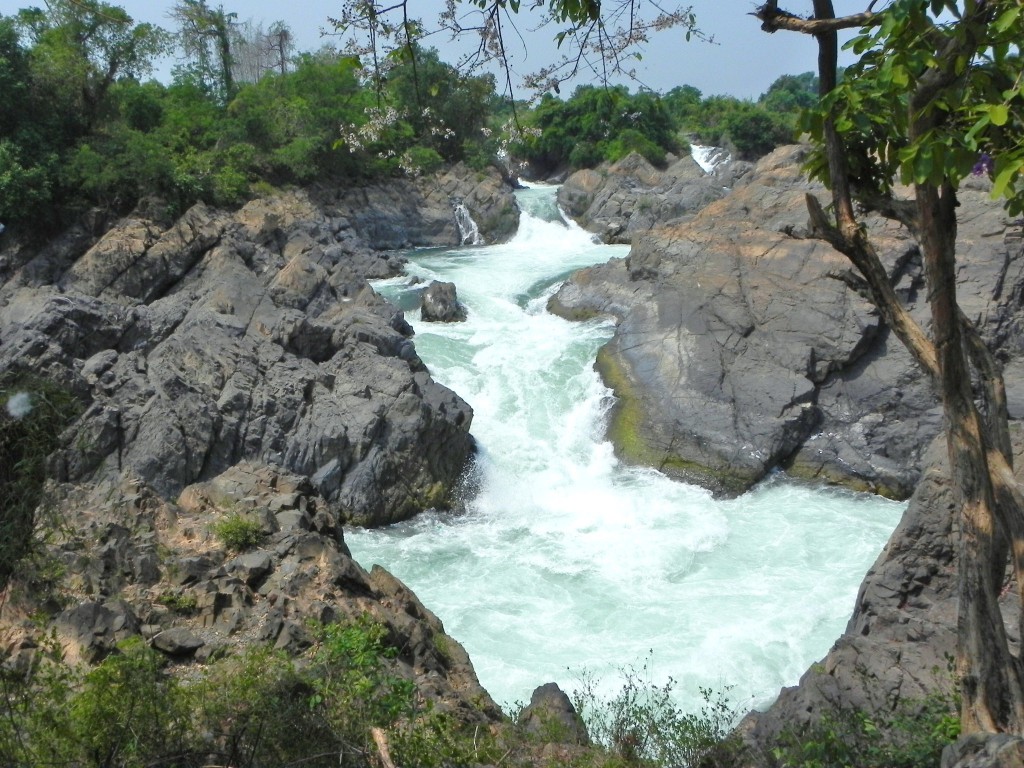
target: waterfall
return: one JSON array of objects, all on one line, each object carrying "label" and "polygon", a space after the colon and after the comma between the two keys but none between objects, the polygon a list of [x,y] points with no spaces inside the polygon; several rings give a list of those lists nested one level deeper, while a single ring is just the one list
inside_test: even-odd
[{"label": "waterfall", "polygon": [[463,200],[458,200],[454,206],[454,210],[456,222],[459,232],[461,245],[471,245],[476,246],[485,244],[477,226]]},{"label": "waterfall", "polygon": [[[410,276],[454,282],[470,313],[466,322],[450,324],[413,322],[416,348],[436,379],[458,392],[474,407],[473,433],[479,444],[471,495],[462,514],[428,512],[411,521],[381,530],[345,530],[345,539],[358,562],[367,568],[378,562],[408,584],[470,654],[482,683],[501,704],[528,700],[533,687],[552,680],[571,692],[584,670],[600,678],[602,696],[619,691],[618,670],[653,655],[652,682],[674,677],[680,706],[695,712],[703,705],[697,687],[733,687],[729,699],[740,706],[766,703],[824,654],[846,626],[862,578],[900,518],[904,505],[875,497],[788,483],[779,477],[738,498],[718,501],[703,489],[672,481],[654,470],[620,465],[604,434],[612,396],[593,368],[596,352],[615,332],[608,318],[571,323],[547,313],[546,300],[571,271],[628,254],[628,246],[596,244],[591,234],[559,217],[554,187],[539,185],[517,192],[522,213],[519,232],[510,243],[483,247],[409,252]],[[402,307],[415,307],[417,286],[405,276],[373,284]]]},{"label": "waterfall", "polygon": [[691,155],[695,161],[705,172],[709,174],[713,173],[718,166],[728,162],[732,159],[730,154],[723,148],[711,146],[705,146],[693,144],[691,147]]}]

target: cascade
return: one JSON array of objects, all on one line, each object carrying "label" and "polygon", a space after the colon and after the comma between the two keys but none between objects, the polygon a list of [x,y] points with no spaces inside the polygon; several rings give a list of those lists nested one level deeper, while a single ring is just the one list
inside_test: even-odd
[{"label": "cascade", "polygon": [[459,200],[454,206],[455,217],[459,232],[461,245],[471,245],[475,246],[484,244],[482,236],[480,234],[478,226],[471,216],[470,212],[463,201]]},{"label": "cascade", "polygon": [[697,145],[695,144],[691,146],[691,155],[695,161],[705,172],[709,174],[713,173],[718,166],[728,162],[732,159],[730,153],[724,149],[719,147]]},{"label": "cascade", "polygon": [[[571,693],[585,671],[600,681],[599,692],[609,696],[619,691],[623,666],[640,666],[651,653],[650,679],[658,685],[673,677],[680,706],[696,712],[702,704],[698,687],[732,688],[729,699],[740,707],[765,704],[825,653],[846,626],[862,578],[900,518],[904,505],[875,497],[788,483],[777,477],[738,499],[716,500],[703,489],[672,481],[654,470],[620,465],[604,433],[612,397],[593,367],[597,349],[611,338],[615,326],[603,317],[573,324],[546,313],[546,301],[571,271],[626,255],[628,247],[596,244],[591,234],[560,218],[553,187],[539,186],[518,192],[522,216],[518,234],[506,245],[409,252],[408,272],[414,277],[455,282],[470,319],[450,324],[414,323],[416,350],[438,380],[456,391],[475,408],[472,431],[480,446],[463,513],[431,512],[384,530],[347,530],[344,538],[364,568],[379,563],[407,583],[468,650],[482,683],[502,705],[526,701],[535,686],[553,680]],[[407,309],[416,306],[416,283],[402,277],[375,283],[376,289]]]}]

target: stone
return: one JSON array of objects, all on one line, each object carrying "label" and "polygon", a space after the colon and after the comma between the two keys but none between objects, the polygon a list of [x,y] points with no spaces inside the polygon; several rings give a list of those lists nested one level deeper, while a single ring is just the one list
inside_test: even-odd
[{"label": "stone", "polygon": [[526,732],[547,742],[584,745],[590,745],[590,738],[583,720],[573,706],[569,698],[556,683],[547,683],[535,689],[530,702],[521,712],[519,720]]},{"label": "stone", "polygon": [[[619,457],[704,486],[721,495],[739,494],[779,467],[797,476],[902,498],[909,496],[920,477],[922,453],[942,428],[942,416],[930,384],[866,302],[831,275],[849,268],[847,260],[824,242],[807,237],[806,193],[826,197],[824,188],[805,179],[801,164],[807,148],[795,146],[776,149],[736,182],[731,193],[684,220],[670,222],[637,238],[627,258],[576,272],[549,302],[549,310],[573,320],[608,314],[619,321],[613,339],[599,351],[597,368],[618,399],[608,430]],[[1024,250],[1002,237],[1010,221],[982,190],[966,189],[959,195],[958,294],[964,309],[1013,366],[1024,341],[1014,297],[1024,290]],[[926,327],[929,312],[919,290],[923,277],[916,245],[905,231],[877,217],[866,219],[872,237],[914,317]],[[1024,383],[1008,378],[1009,399],[1016,404]]]},{"label": "stone", "polygon": [[449,282],[432,281],[428,287],[422,292],[421,320],[431,322],[456,322],[465,321],[467,314],[465,307],[458,302],[456,286]]},{"label": "stone", "polygon": [[259,585],[273,570],[273,561],[269,553],[260,551],[243,554],[226,563],[225,568],[228,573],[238,578],[251,588],[256,589]]},{"label": "stone", "polygon": [[204,645],[204,641],[187,628],[181,627],[174,627],[156,634],[151,641],[154,648],[172,656],[187,656],[193,654]]}]

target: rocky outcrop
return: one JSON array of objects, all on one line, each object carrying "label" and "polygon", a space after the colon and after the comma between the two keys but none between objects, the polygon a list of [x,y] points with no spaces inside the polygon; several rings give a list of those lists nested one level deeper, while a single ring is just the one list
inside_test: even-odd
[{"label": "rocky outcrop", "polygon": [[706,205],[725,196],[731,183],[750,168],[749,164],[735,163],[730,176],[724,177],[725,169],[716,169],[716,174],[706,174],[689,154],[674,160],[665,171],[658,170],[638,154],[634,153],[609,166],[578,171],[569,176],[559,191],[558,201],[561,207],[587,229],[600,235],[606,242],[629,243],[637,236],[672,221],[695,213]]},{"label": "rocky outcrop", "polygon": [[433,381],[417,356],[404,315],[373,292],[366,280],[398,274],[402,266],[398,257],[366,246],[378,234],[386,244],[458,244],[458,234],[446,190],[458,191],[461,198],[499,205],[501,180],[471,178],[449,174],[435,195],[436,205],[420,203],[425,181],[332,193],[290,193],[253,201],[234,214],[197,205],[171,226],[139,211],[94,240],[85,234],[65,239],[67,245],[33,253],[10,251],[1,260],[7,278],[0,290],[0,372],[27,371],[64,383],[88,406],[70,431],[57,461],[59,480],[74,482],[114,477],[137,477],[171,500],[188,485],[217,475],[243,460],[271,465],[309,478],[336,517],[355,524],[378,525],[404,519],[426,508],[444,506],[472,451],[471,409],[460,397]]},{"label": "rocky outcrop", "polygon": [[[58,500],[63,520],[60,537],[48,543],[44,556],[65,574],[48,592],[30,578],[19,580],[0,608],[0,651],[7,669],[28,666],[40,647],[55,640],[69,661],[97,662],[116,650],[116,644],[132,638],[142,639],[166,657],[172,673],[195,677],[205,663],[263,644],[290,655],[299,655],[314,643],[319,624],[369,619],[386,630],[385,643],[399,652],[391,664],[396,675],[412,681],[436,709],[464,721],[484,724],[502,719],[500,711],[479,683],[465,650],[399,580],[379,566],[368,572],[352,559],[331,506],[305,478],[270,467],[241,463],[207,482],[186,487],[177,502],[169,501],[144,482],[127,480],[61,489]],[[239,553],[226,544],[220,526],[228,519],[244,519],[257,531],[252,548]]]},{"label": "rocky outcrop", "polygon": [[[880,713],[893,713],[903,706],[919,704],[928,696],[954,694],[954,680],[949,664],[956,651],[958,512],[953,498],[944,436],[934,440],[925,457],[926,469],[900,523],[862,583],[849,624],[824,659],[810,667],[797,686],[786,688],[765,712],[751,712],[740,725],[738,731],[753,748],[753,756],[763,755],[758,764],[770,764],[765,757],[781,731],[798,732],[800,728],[836,711]],[[1001,606],[1012,643],[1020,642],[1014,629],[1018,626],[1016,601],[1010,594]],[[1014,424],[1014,449],[1018,478],[1023,480],[1024,430]]]},{"label": "rocky outcrop", "polygon": [[383,250],[416,247],[442,247],[462,244],[462,238],[455,212],[456,204],[463,203],[477,225],[480,234],[487,243],[503,242],[511,237],[518,229],[519,211],[512,189],[496,171],[475,171],[459,163],[438,177],[392,180],[386,183],[336,190],[320,191],[334,205],[343,210],[352,227],[365,242]]},{"label": "rocky outcrop", "polygon": [[[598,368],[619,399],[609,430],[620,456],[729,495],[744,491],[774,468],[785,467],[795,474],[905,498],[917,484],[922,452],[941,428],[941,414],[931,389],[900,344],[883,328],[871,307],[832,275],[849,267],[844,257],[808,233],[804,194],[826,194],[801,174],[805,149],[789,146],[764,157],[727,197],[702,209],[692,220],[668,225],[636,240],[628,258],[576,273],[550,302],[551,311],[574,319],[607,312],[620,320],[614,339],[599,352]],[[1021,404],[1020,380],[1012,377],[1023,341],[1019,309],[1024,283],[1024,255],[1016,228],[982,189],[961,190],[958,292],[963,306],[1007,360],[1011,403]],[[928,323],[916,246],[905,232],[883,220],[867,220],[899,291],[923,326]]]},{"label": "rocky outcrop", "polygon": [[465,320],[467,316],[466,308],[458,301],[456,286],[452,283],[448,282],[432,281],[422,293],[421,314],[421,319],[430,322],[457,322]]}]

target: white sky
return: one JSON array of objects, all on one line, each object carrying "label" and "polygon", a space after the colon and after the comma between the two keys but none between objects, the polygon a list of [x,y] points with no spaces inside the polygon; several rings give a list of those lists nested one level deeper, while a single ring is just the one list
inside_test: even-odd
[{"label": "white sky", "polygon": [[[672,30],[655,35],[636,67],[643,84],[661,93],[681,84],[697,87],[704,95],[723,94],[756,99],[780,75],[808,72],[816,68],[816,47],[813,41],[797,34],[781,32],[771,35],[761,32],[759,22],[749,14],[757,6],[755,0],[691,0],[701,30],[715,39],[715,45],[697,41],[685,42],[681,30]],[[329,40],[320,36],[329,16],[339,14],[339,0],[294,0],[290,4],[275,0],[208,0],[211,6],[223,5],[225,11],[236,12],[240,21],[251,20],[268,26],[279,19],[287,23],[293,33],[298,51],[312,51]],[[520,31],[529,41],[529,52],[512,35],[506,35],[515,67],[523,73],[537,70],[554,60],[553,31],[530,32],[533,23],[526,0],[521,13]],[[174,29],[167,15],[174,0],[105,0],[128,11],[135,19]],[[437,17],[438,0],[412,0],[410,6],[426,23]],[[11,15],[24,6],[44,6],[44,0],[0,0],[0,14]],[[454,61],[459,54],[446,39],[439,36],[430,43],[441,51],[442,57]],[[810,14],[810,0],[785,0],[781,5],[796,14]],[[837,13],[863,11],[861,3],[849,0],[839,0]],[[168,62],[157,75],[164,80],[171,67]]]}]

